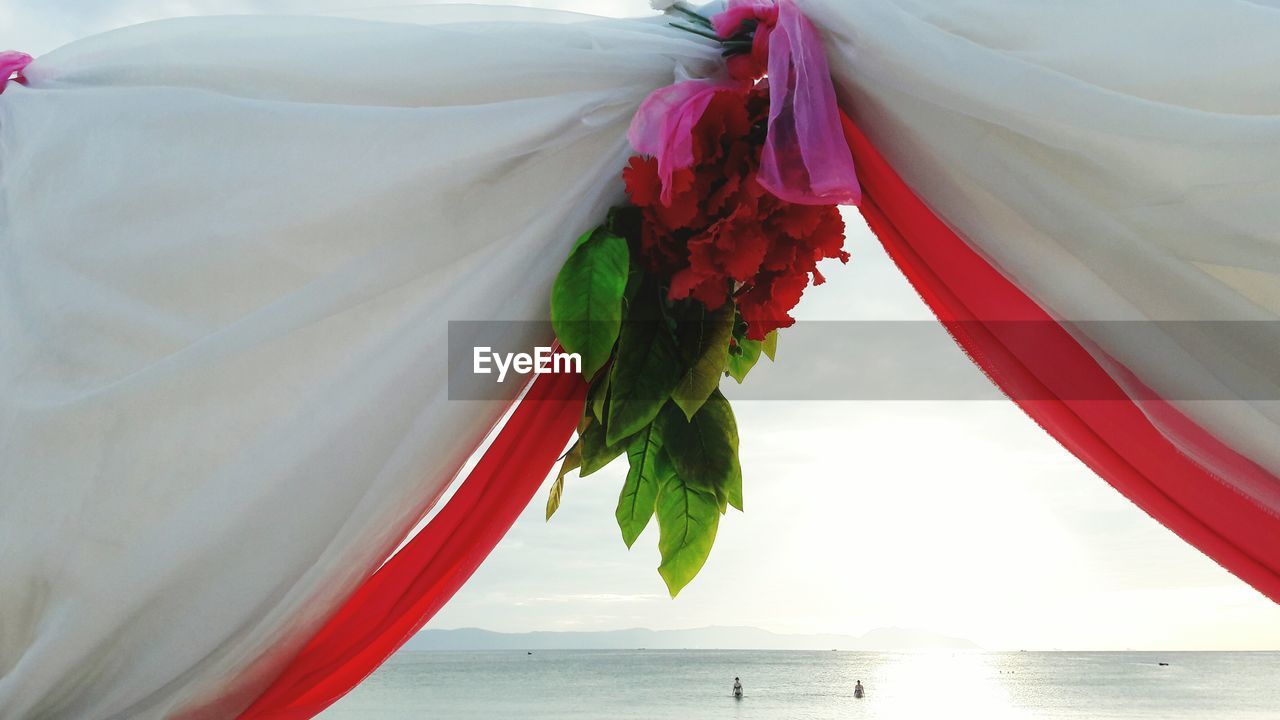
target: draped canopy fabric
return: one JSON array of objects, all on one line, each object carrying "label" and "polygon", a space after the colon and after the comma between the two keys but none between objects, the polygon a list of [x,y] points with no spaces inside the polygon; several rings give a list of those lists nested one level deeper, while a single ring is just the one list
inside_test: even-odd
[{"label": "draped canopy fabric", "polygon": [[[1045,3],[978,2],[947,3],[912,0],[850,3],[814,0],[803,7],[825,33],[844,103],[892,166],[943,220],[1053,316],[1068,321],[1197,321],[1143,326],[1094,322],[1074,327],[1105,365],[1118,363],[1209,431],[1280,476],[1280,323],[1231,321],[1275,321],[1280,308],[1280,77],[1270,69],[1280,58],[1280,11],[1251,2],[1207,0]],[[1178,429],[1152,404],[1152,420],[1201,461],[1215,465],[1214,455]],[[1280,486],[1273,482],[1246,482],[1237,487],[1259,502],[1280,508]],[[1136,384],[1117,370],[1117,380],[1137,392]],[[1230,467],[1210,467],[1230,481]]]},{"label": "draped canopy fabric", "polygon": [[[573,239],[620,199],[627,124],[643,97],[674,79],[715,74],[718,49],[657,22],[600,20],[521,11],[517,21],[450,24],[305,17],[195,18],[142,25],[77,42],[36,60],[0,97],[0,614],[0,717],[233,717],[261,694],[434,503],[506,406],[503,402],[449,401],[445,368],[447,320],[543,319],[551,282]],[[1026,319],[1025,306],[1061,322],[1093,364],[1136,398],[1130,406],[1160,437],[1130,451],[1173,456],[1255,511],[1249,539],[1227,533],[1231,512],[1189,507],[1194,496],[1160,496],[1212,534],[1212,541],[1161,518],[1226,565],[1243,544],[1262,569],[1243,575],[1261,589],[1280,572],[1280,512],[1280,328],[1272,322],[1280,306],[1280,48],[1280,9],[1242,0],[1018,3],[1011,0],[802,0],[800,7],[822,32],[843,105],[895,174],[971,253],[1032,303],[985,308],[981,319]],[[1108,467],[1070,436],[1083,430],[1064,422],[1045,426],[1107,477]],[[1194,320],[1132,335],[1090,320]],[[1162,507],[1122,480],[1107,478],[1158,517]],[[879,216],[868,215],[886,233],[908,227]],[[1102,422],[1088,432],[1126,433]]]},{"label": "draped canopy fabric", "polygon": [[445,367],[448,320],[544,320],[550,282],[575,238],[623,198],[618,172],[628,153],[625,131],[639,101],[677,76],[708,73],[719,61],[716,50],[658,22],[565,22],[554,12],[550,21],[432,26],[331,18],[192,18],[138,26],[84,40],[39,58],[0,97],[0,339],[0,717],[160,718],[231,695],[244,707],[317,626],[406,536],[504,410],[505,402],[449,401]]}]

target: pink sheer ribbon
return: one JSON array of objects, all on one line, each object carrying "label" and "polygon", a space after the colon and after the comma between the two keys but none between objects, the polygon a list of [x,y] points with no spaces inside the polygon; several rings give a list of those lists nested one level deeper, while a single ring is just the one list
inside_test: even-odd
[{"label": "pink sheer ribbon", "polygon": [[0,93],[4,90],[11,78],[19,82],[25,81],[22,75],[23,70],[29,65],[33,58],[25,53],[14,51],[0,51]]},{"label": "pink sheer ribbon", "polygon": [[[770,88],[770,113],[759,178],[761,185],[784,201],[803,204],[857,204],[860,200],[860,190],[853,163],[843,136],[835,93],[821,40],[815,28],[790,0],[778,2],[777,23],[769,34],[768,68]],[[730,0],[730,9],[738,4]]]},{"label": "pink sheer ribbon", "polygon": [[[756,53],[767,48],[767,70],[769,78],[770,113],[758,180],[767,191],[788,202],[813,205],[858,204],[861,194],[853,163],[845,144],[835,93],[821,40],[816,29],[790,0],[729,0],[726,10],[711,19],[718,36],[729,39],[748,21],[756,21],[755,40]],[[693,164],[692,131],[715,92],[749,87],[750,80],[689,80],[655,91],[641,104],[627,136],[636,151],[656,158],[663,185],[662,201],[670,202],[672,174]]]},{"label": "pink sheer ribbon", "polygon": [[672,202],[672,177],[677,170],[691,167],[694,163],[693,139],[695,126],[706,110],[714,94],[719,91],[737,89],[734,83],[697,80],[688,80],[658,89],[652,93],[642,102],[629,128],[628,139],[636,151],[656,158],[662,186],[661,201],[668,205]]}]

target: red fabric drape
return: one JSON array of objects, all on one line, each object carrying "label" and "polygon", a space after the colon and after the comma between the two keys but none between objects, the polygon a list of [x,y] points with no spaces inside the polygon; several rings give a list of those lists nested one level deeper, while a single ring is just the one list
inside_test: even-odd
[{"label": "red fabric drape", "polygon": [[[1207,471],[1170,442],[1133,401],[1129,397],[1083,346],[1045,311],[937,218],[887,164],[860,129],[846,116],[843,125],[863,187],[862,213],[890,256],[970,358],[1037,423],[1111,485],[1168,528],[1271,599],[1280,602],[1280,517]],[[1154,403],[1163,418],[1177,423],[1182,436],[1196,438],[1198,452],[1211,453],[1216,467],[1230,467],[1236,479],[1250,478],[1255,482],[1276,483],[1267,471],[1212,437],[1168,404]]]},{"label": "red fabric drape", "polygon": [[240,716],[241,720],[300,720],[314,716],[357,685],[409,639],[456,593],[503,537],[548,475],[570,438],[582,412],[586,386],[578,375],[539,375],[477,465],[439,513],[418,534],[358,588],[259,698]]}]

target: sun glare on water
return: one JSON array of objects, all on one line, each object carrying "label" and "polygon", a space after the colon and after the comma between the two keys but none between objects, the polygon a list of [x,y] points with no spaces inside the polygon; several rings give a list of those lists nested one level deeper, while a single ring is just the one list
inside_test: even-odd
[{"label": "sun glare on water", "polygon": [[868,718],[927,718],[970,717],[988,720],[1025,720],[1031,717],[1024,711],[1017,709],[1000,679],[1000,671],[989,656],[978,653],[937,652],[933,653],[904,653],[877,667],[865,682],[868,688],[865,707]]}]

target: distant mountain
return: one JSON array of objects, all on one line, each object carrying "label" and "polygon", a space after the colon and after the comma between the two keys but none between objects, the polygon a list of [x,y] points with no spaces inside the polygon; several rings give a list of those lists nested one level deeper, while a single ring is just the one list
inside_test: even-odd
[{"label": "distant mountain", "polygon": [[632,629],[609,631],[502,633],[473,628],[446,630],[431,629],[420,632],[406,644],[405,649],[423,651],[480,650],[597,649],[750,649],[773,650],[866,650],[879,651],[936,649],[963,650],[979,649],[978,645],[965,639],[951,637],[925,630],[905,628],[877,628],[859,636],[827,634],[798,635],[780,634],[752,627],[705,627],[683,630],[666,630]]}]

